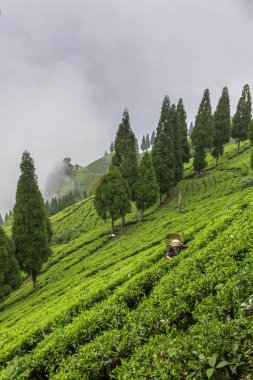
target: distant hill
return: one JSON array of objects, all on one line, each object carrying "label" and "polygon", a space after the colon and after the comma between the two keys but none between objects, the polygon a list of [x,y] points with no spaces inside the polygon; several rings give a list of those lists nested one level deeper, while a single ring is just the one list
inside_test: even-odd
[{"label": "distant hill", "polygon": [[113,154],[110,153],[102,157],[91,163],[85,167],[72,171],[70,175],[70,180],[65,182],[62,188],[58,189],[60,194],[66,194],[72,191],[77,188],[82,194],[85,190],[88,196],[91,191],[93,182],[96,178],[101,176],[105,174],[109,169],[111,162]]}]

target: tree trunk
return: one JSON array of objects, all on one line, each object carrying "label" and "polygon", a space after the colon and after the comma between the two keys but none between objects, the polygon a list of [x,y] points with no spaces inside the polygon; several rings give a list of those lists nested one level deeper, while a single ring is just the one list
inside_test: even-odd
[{"label": "tree trunk", "polygon": [[125,226],[125,215],[122,215],[121,220],[121,228],[122,230]]},{"label": "tree trunk", "polygon": [[37,275],[36,271],[32,271],[32,276],[33,288],[36,288],[37,282]]},{"label": "tree trunk", "polygon": [[240,151],[240,139],[238,139],[237,152],[238,155]]},{"label": "tree trunk", "polygon": [[114,229],[114,219],[112,216],[111,221],[112,221],[111,228],[111,234],[114,234],[115,230]]}]

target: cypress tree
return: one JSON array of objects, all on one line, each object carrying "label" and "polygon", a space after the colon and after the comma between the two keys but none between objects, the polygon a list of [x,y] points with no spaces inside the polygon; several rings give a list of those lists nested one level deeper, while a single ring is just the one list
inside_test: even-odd
[{"label": "cypress tree", "polygon": [[[194,166],[196,173],[205,168],[206,164],[205,157],[206,157],[205,148],[211,149],[213,144],[214,131],[213,122],[212,112],[210,100],[210,94],[208,89],[206,89],[203,96],[202,100],[200,104],[198,112],[196,116],[195,125],[192,132],[191,137],[195,152],[194,155]],[[198,159],[200,161],[198,164]]]},{"label": "cypress tree", "polygon": [[175,184],[181,180],[183,176],[183,168],[182,151],[183,153],[182,146],[181,133],[180,126],[178,123],[176,106],[174,104],[170,107],[169,116],[169,120],[173,128],[174,142],[174,149],[175,163],[174,184]]},{"label": "cypress tree", "polygon": [[146,149],[147,151],[150,147],[150,143],[149,134],[147,134],[146,137],[145,142],[146,140]]},{"label": "cypress tree", "polygon": [[192,132],[194,127],[192,122],[191,121],[190,126],[188,131],[188,135],[191,139]]},{"label": "cypress tree", "polygon": [[251,169],[253,170],[253,151],[251,151],[250,164]]},{"label": "cypress tree", "polygon": [[0,225],[1,227],[4,223],[4,221],[1,214],[0,215]]},{"label": "cypress tree", "polygon": [[138,166],[136,144],[136,139],[134,134],[131,128],[128,110],[126,109],[123,114],[122,122],[119,126],[116,136],[114,145],[115,153],[112,159],[112,166],[118,167],[122,176],[127,182],[128,185],[131,192],[132,200],[134,197],[132,190],[138,176]]},{"label": "cypress tree", "polygon": [[207,163],[205,159],[206,157],[205,148],[201,145],[196,145],[194,153],[193,165],[196,172],[198,173],[206,167]]},{"label": "cypress tree", "polygon": [[15,257],[14,252],[14,246],[12,241],[6,235],[2,227],[0,227],[0,300],[20,284],[20,276],[18,263]]},{"label": "cypress tree", "polygon": [[250,124],[249,122],[248,131],[248,137],[251,143],[252,146],[253,144],[253,120],[251,120]]},{"label": "cypress tree", "polygon": [[184,107],[182,99],[180,97],[178,104],[177,103],[176,116],[176,120],[178,132],[180,140],[181,150],[181,157],[183,162],[185,163],[189,162],[190,156],[190,149],[188,140],[187,121],[187,116]]},{"label": "cypress tree", "polygon": [[232,124],[231,135],[237,142],[237,153],[239,153],[240,149],[240,142],[246,140],[248,137],[248,128],[251,121],[252,115],[252,111],[251,98],[250,89],[248,84],[246,84],[243,88],[241,97],[240,98],[238,102],[237,109],[232,121]]},{"label": "cypress tree", "polygon": [[21,165],[20,163],[21,174],[18,182],[16,194],[16,202],[14,208],[14,213],[12,234],[16,249],[15,253],[21,269],[30,275],[31,275],[34,288],[36,285],[37,277],[41,269],[42,265],[48,258],[51,251],[49,246],[50,232],[50,223],[46,214],[46,211],[43,199],[39,189],[35,172],[34,162],[29,153],[25,151],[22,156]]},{"label": "cypress tree", "polygon": [[138,140],[139,139],[135,138],[135,146],[137,154],[138,157],[139,148],[139,145]]},{"label": "cypress tree", "polygon": [[110,147],[110,152],[113,153],[114,149],[114,145],[112,141]]},{"label": "cypress tree", "polygon": [[155,170],[156,174],[157,181],[159,185],[160,197],[160,204],[161,202],[161,196],[164,192],[168,194],[174,183],[175,173],[175,166],[174,143],[173,127],[170,118],[170,102],[168,96],[165,96],[162,104],[161,113],[157,129],[154,145],[152,151],[152,157]]},{"label": "cypress tree", "polygon": [[142,151],[146,151],[146,140],[144,134],[142,140],[141,145],[141,149]]},{"label": "cypress tree", "polygon": [[153,130],[150,141],[151,146],[153,146],[155,141],[155,131]]},{"label": "cypress tree", "polygon": [[224,144],[229,143],[231,123],[230,112],[230,104],[229,95],[227,87],[224,87],[215,112],[214,115],[214,136],[212,154],[216,159],[218,165],[219,156],[223,155],[224,148]]},{"label": "cypress tree", "polygon": [[136,192],[137,209],[141,210],[142,218],[143,219],[144,210],[152,205],[156,202],[158,197],[159,187],[157,183],[156,178],[154,167],[149,153],[145,152],[142,158],[139,168],[139,173],[138,180],[135,186],[136,187],[135,194]]},{"label": "cypress tree", "polygon": [[114,227],[114,223],[117,218],[121,216],[122,220],[122,227],[124,227],[125,219],[125,215],[131,211],[130,194],[129,188],[127,183],[122,177],[118,169],[114,167],[112,167],[109,172],[109,173],[103,176],[96,190],[94,204],[96,210],[99,216],[100,217],[105,220],[110,216],[112,225],[111,232],[113,235],[115,231]]}]

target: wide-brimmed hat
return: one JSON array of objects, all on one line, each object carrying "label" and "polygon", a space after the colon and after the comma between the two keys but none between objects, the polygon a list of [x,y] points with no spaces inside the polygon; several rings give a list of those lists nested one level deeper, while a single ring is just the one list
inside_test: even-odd
[{"label": "wide-brimmed hat", "polygon": [[174,246],[180,247],[182,244],[180,241],[181,240],[175,239],[171,241],[171,245]]}]

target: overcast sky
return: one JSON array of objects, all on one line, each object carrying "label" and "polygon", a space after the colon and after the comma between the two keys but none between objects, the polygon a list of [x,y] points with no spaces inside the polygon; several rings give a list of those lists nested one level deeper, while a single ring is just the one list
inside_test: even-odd
[{"label": "overcast sky", "polygon": [[124,109],[129,109],[132,128],[138,138],[156,128],[163,97],[168,94],[172,102],[178,102],[179,96],[183,98],[189,121],[194,120],[205,87],[210,89],[213,109],[215,108],[223,87],[228,86],[230,93],[232,111],[234,111],[243,86],[246,82],[253,88],[253,52],[251,41],[253,34],[253,0],[41,0],[1,0],[0,5],[1,10],[0,25],[0,124],[1,138],[0,161],[1,178],[0,187],[0,210],[2,214],[13,206],[19,171],[19,165],[22,152],[28,149],[34,159],[42,190],[46,179],[55,164],[64,157],[71,157],[73,162],[83,166],[101,156],[113,140]]}]

